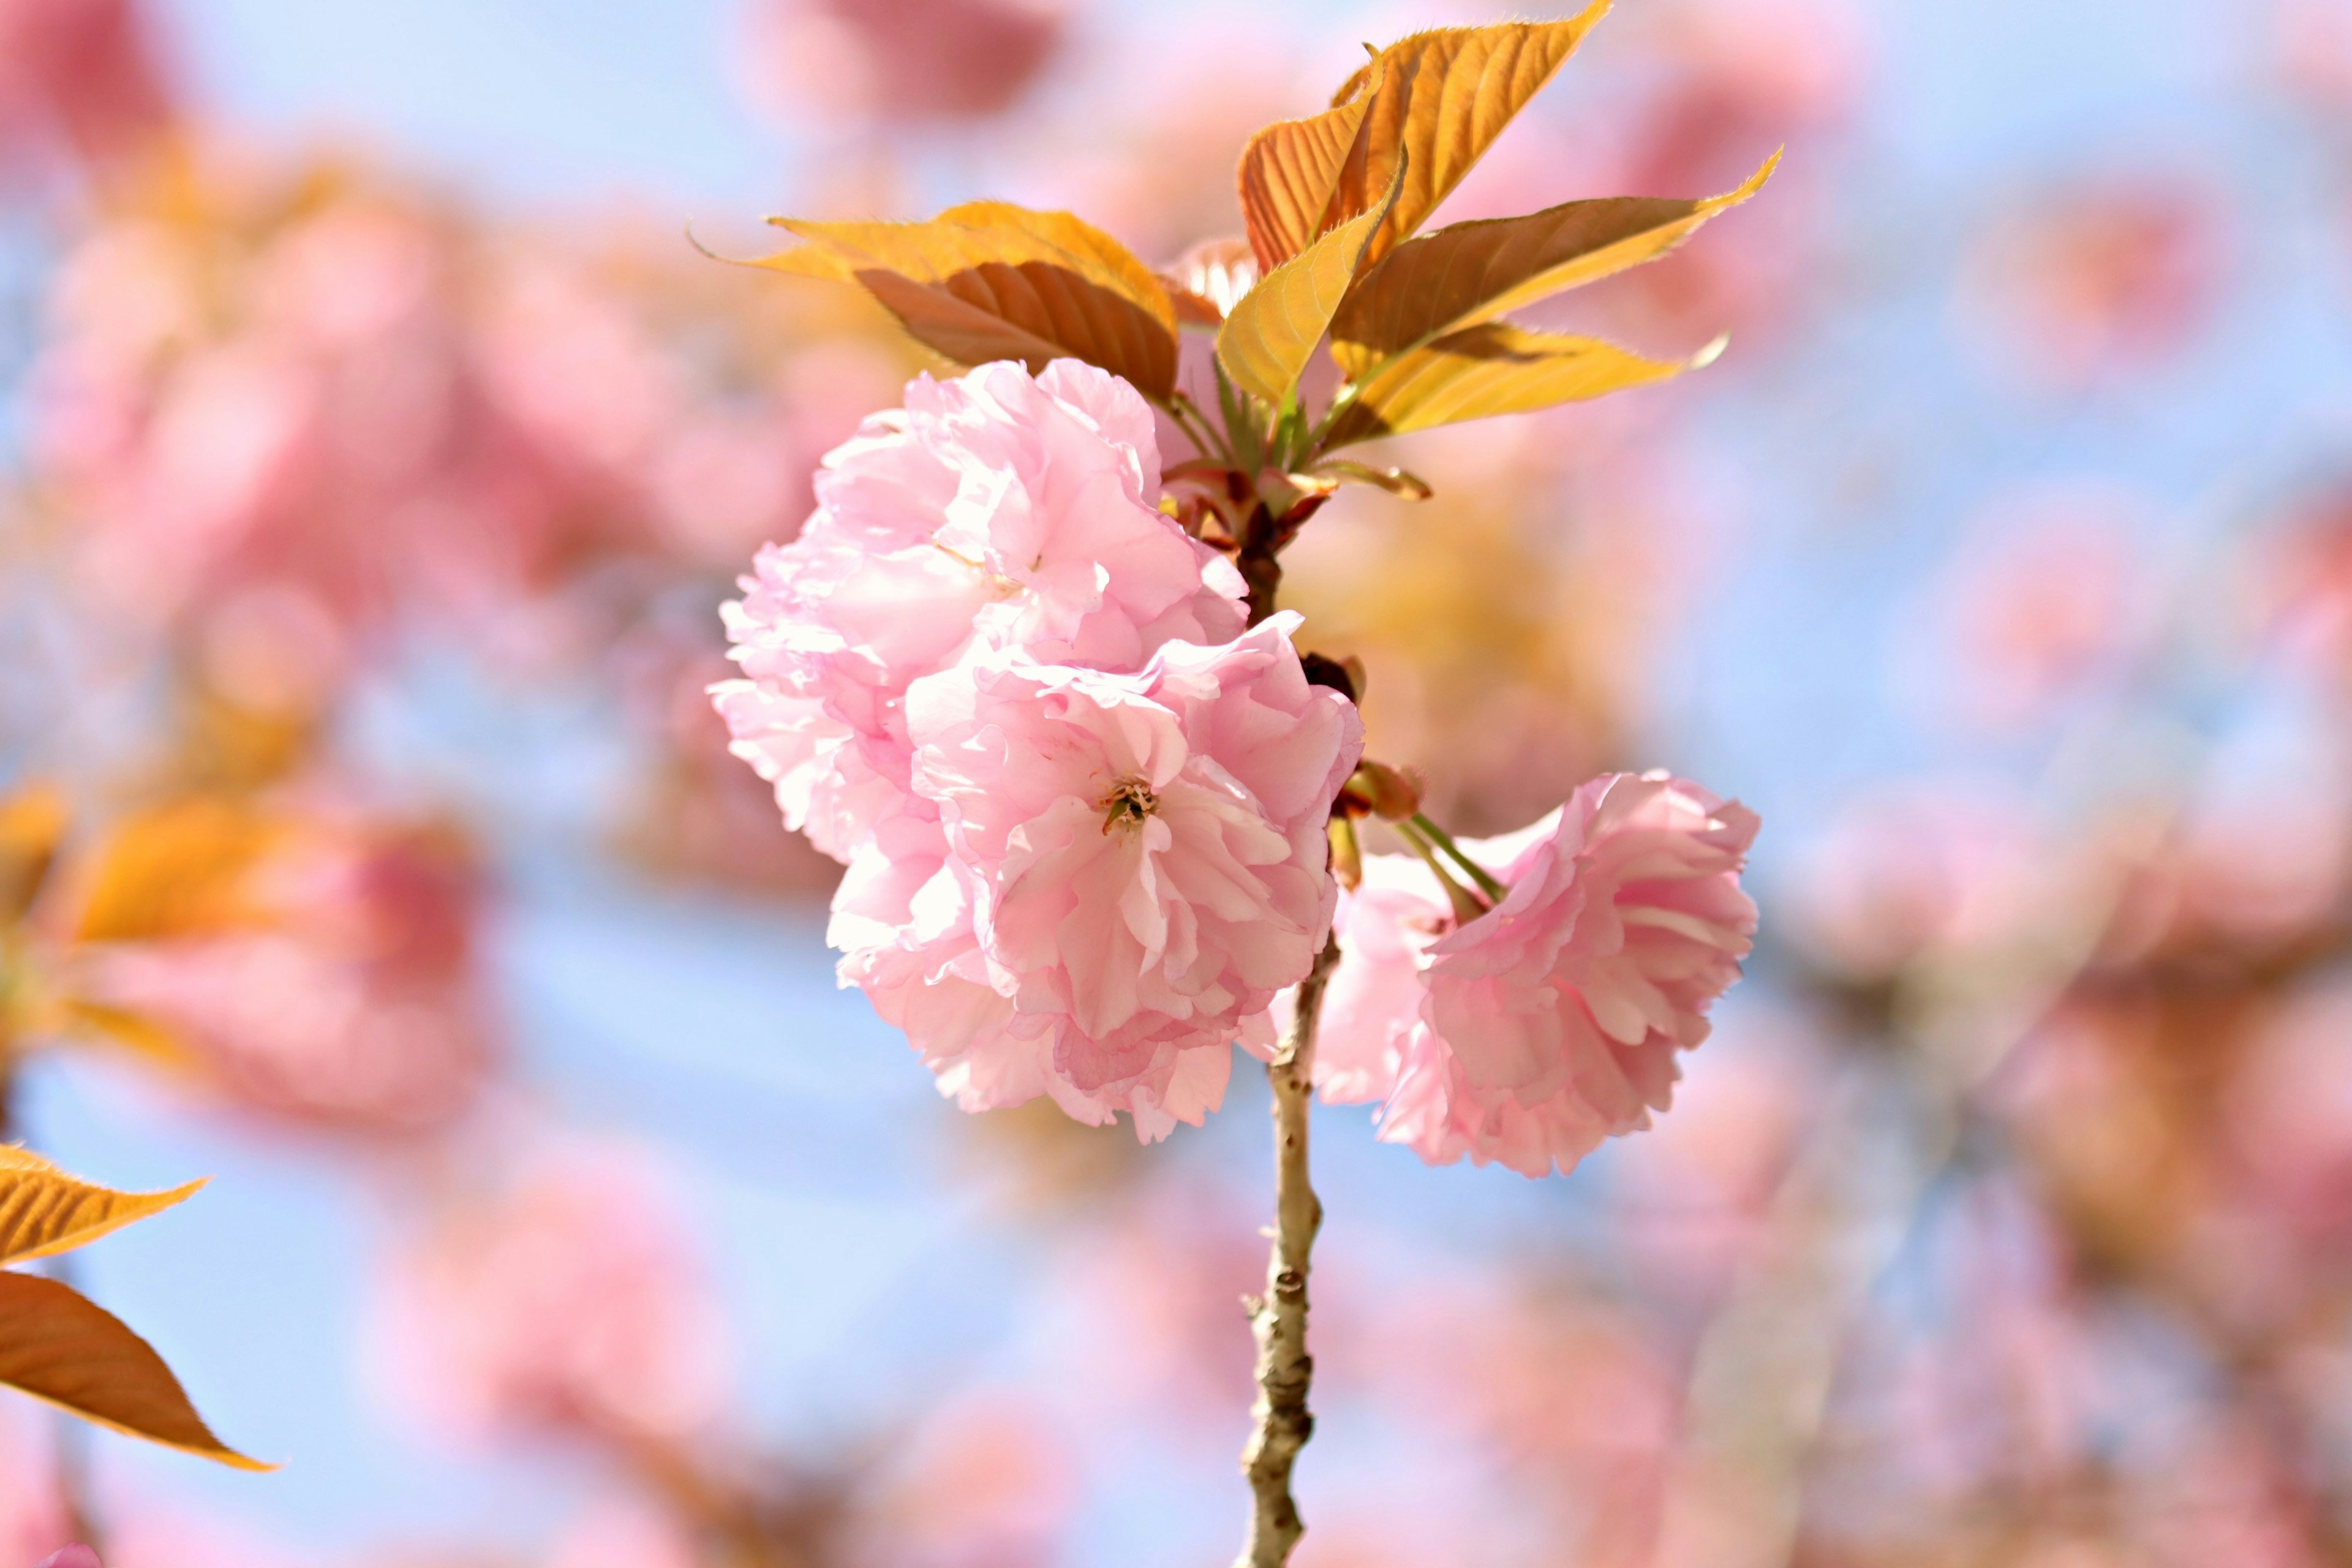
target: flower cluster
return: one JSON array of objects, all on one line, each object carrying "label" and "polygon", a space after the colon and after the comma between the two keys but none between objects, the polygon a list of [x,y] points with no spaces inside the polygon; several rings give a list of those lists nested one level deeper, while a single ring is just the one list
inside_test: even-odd
[{"label": "flower cluster", "polygon": [[1666,1108],[1678,1070],[1675,1055],[1706,1037],[1708,1006],[1736,977],[1756,926],[1757,910],[1737,879],[1759,821],[1749,810],[1659,773],[1603,775],[1582,785],[1566,805],[1519,832],[1460,847],[1508,890],[1489,910],[1460,920],[1421,864],[1405,856],[1372,856],[1340,912],[1339,939],[1349,959],[1335,972],[1323,1013],[1315,1079],[1327,1101],[1381,1101],[1380,1137],[1413,1147],[1428,1163],[1498,1162],[1530,1176],[1568,1168],[1605,1138],[1647,1126],[1649,1111]]},{"label": "flower cluster", "polygon": [[738,752],[772,783],[788,823],[847,866],[830,926],[844,983],[860,985],[967,1110],[1013,1105],[1044,1094],[1089,1123],[1125,1110],[1146,1139],[1200,1119],[1222,1099],[1233,1043],[1270,1044],[1269,1005],[1307,971],[1335,909],[1324,834],[1330,801],[1359,759],[1361,725],[1345,695],[1308,682],[1284,615],[1245,630],[1244,585],[1232,563],[1160,511],[1160,460],[1151,409],[1123,380],[1066,359],[1034,377],[1017,363],[987,363],[955,380],[914,382],[903,410],[877,416],[827,458],[816,482],[819,507],[793,542],[763,550],[726,619],[743,677],[714,689]]},{"label": "flower cluster", "polygon": [[1093,1124],[1126,1110],[1147,1140],[1220,1102],[1235,1042],[1262,1052],[1273,1044],[1273,1005],[1307,973],[1337,916],[1343,951],[1315,1075],[1326,1100],[1382,1102],[1382,1134],[1437,1161],[1498,1161],[1533,1175],[1563,1167],[1668,1102],[1677,1051],[1705,1037],[1706,1007],[1737,975],[1757,914],[1737,882],[1755,816],[1664,774],[1604,776],[1521,834],[1471,846],[1491,903],[1402,857],[1373,857],[1342,908],[1326,837],[1335,799],[1360,762],[1361,728],[1350,696],[1309,680],[1283,613],[1247,628],[1236,569],[1156,507],[1160,474],[1150,408],[1118,376],[1066,359],[1034,377],[1012,362],[910,386],[905,409],[878,416],[825,460],[815,512],[794,542],[764,550],[726,618],[743,676],[713,689],[739,753],[772,783],[787,822],[846,865],[829,928],[844,984],[859,985],[965,1109],[1003,1107],[1044,1095]]}]

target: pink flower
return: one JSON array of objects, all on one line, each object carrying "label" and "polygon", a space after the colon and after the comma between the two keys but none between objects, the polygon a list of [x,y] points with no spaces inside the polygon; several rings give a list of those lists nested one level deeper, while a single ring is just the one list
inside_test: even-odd
[{"label": "pink flower", "polygon": [[1160,475],[1151,412],[1138,393],[1106,371],[1061,360],[1034,379],[1016,363],[994,363],[944,383],[922,376],[908,387],[906,409],[869,418],[858,436],[829,454],[817,481],[819,506],[793,543],[764,549],[725,617],[743,678],[713,688],[740,754],[773,784],[787,822],[828,853],[846,860],[904,811],[929,821],[932,810],[908,798],[904,697],[910,683],[974,652],[1017,647],[1038,661],[1133,671],[1171,638],[1221,643],[1242,629],[1244,586],[1231,564],[1157,510]]},{"label": "pink flower", "polygon": [[1397,857],[1373,857],[1339,926],[1344,958],[1335,975],[1315,1074],[1327,1100],[1382,1100],[1381,1139],[1412,1145],[1429,1163],[1497,1161],[1530,1176],[1570,1168],[1605,1137],[1638,1130],[1670,1101],[1677,1052],[1706,1038],[1708,1005],[1738,975],[1757,917],[1737,878],[1759,823],[1752,812],[1661,773],[1604,775],[1582,785],[1565,806],[1519,833],[1464,847],[1510,887],[1496,909],[1456,928],[1423,872],[1419,893]]},{"label": "pink flower", "polygon": [[205,931],[84,949],[79,982],[93,997],[154,1018],[191,1050],[217,1092],[239,1106],[293,1122],[357,1131],[407,1134],[443,1128],[471,1107],[492,1066],[492,1018],[476,981],[476,921],[481,889],[467,847],[433,825],[374,823],[338,810],[284,817],[278,838],[245,876],[246,918]]},{"label": "pink flower", "polygon": [[86,1545],[73,1544],[62,1548],[43,1560],[36,1568],[101,1568],[100,1560],[93,1550]]},{"label": "pink flower", "polygon": [[832,938],[845,950],[844,982],[861,984],[967,1109],[1006,1105],[1046,1092],[1079,1119],[1098,1123],[1127,1109],[1146,1139],[1200,1118],[1221,1099],[1233,1041],[1265,1042],[1271,1000],[1307,972],[1336,900],[1323,832],[1329,803],[1360,752],[1360,721],[1344,697],[1308,683],[1289,637],[1298,617],[1283,614],[1222,647],[1171,642],[1133,676],[1039,664],[1005,649],[917,683],[906,700],[914,791],[940,813],[927,836],[908,832],[880,876],[862,879],[863,857],[837,898]]}]

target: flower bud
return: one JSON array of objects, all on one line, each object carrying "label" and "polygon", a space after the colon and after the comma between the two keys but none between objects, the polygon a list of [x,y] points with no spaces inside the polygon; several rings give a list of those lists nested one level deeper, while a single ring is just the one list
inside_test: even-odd
[{"label": "flower bud", "polygon": [[1335,878],[1342,888],[1352,893],[1360,885],[1362,871],[1360,849],[1351,816],[1342,812],[1335,812],[1328,820],[1328,830],[1331,850],[1331,868]]},{"label": "flower bud", "polygon": [[1340,807],[1349,816],[1371,814],[1391,821],[1402,821],[1414,816],[1420,808],[1423,787],[1416,773],[1370,761],[1362,762],[1341,790]]}]

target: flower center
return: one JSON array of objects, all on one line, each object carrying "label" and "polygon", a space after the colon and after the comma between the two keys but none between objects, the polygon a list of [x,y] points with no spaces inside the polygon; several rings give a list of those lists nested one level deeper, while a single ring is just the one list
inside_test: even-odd
[{"label": "flower center", "polygon": [[1142,778],[1129,774],[1116,778],[1099,802],[1104,813],[1103,834],[1108,835],[1116,828],[1129,832],[1157,812],[1158,803],[1156,795]]}]

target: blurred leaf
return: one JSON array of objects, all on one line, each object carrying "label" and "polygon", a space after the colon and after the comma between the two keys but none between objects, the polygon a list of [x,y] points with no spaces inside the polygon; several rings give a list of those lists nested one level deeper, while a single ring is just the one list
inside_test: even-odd
[{"label": "blurred leaf", "polygon": [[[1341,106],[1363,94],[1370,105],[1361,134],[1343,170],[1334,197],[1336,212],[1344,216],[1368,210],[1404,164],[1410,167],[1393,210],[1370,242],[1368,258],[1376,260],[1420,226],[1476,163],[1513,117],[1548,81],[1612,2],[1593,0],[1581,14],[1567,21],[1515,23],[1422,31],[1388,47],[1342,85],[1332,102]],[[1381,79],[1378,91],[1365,92],[1377,72]]]},{"label": "blurred leaf", "polygon": [[1341,411],[1324,444],[1326,447],[1465,420],[1534,410],[1662,380],[1711,360],[1716,346],[1689,361],[1651,361],[1596,339],[1531,331],[1502,323],[1484,323],[1441,338],[1391,361],[1360,388],[1354,401]]},{"label": "blurred leaf", "polygon": [[1240,237],[1226,237],[1197,242],[1161,276],[1179,318],[1185,322],[1214,328],[1221,325],[1234,305],[1255,287],[1262,273],[1248,240]]},{"label": "blurred leaf", "polygon": [[1332,321],[1333,355],[1346,376],[1358,379],[1383,360],[1441,335],[1486,321],[1559,291],[1582,285],[1663,256],[1709,218],[1753,196],[1773,172],[1780,155],[1776,151],[1745,184],[1724,195],[1696,201],[1627,197],[1571,202],[1522,216],[1461,223],[1405,241],[1367,270]]},{"label": "blurred leaf", "polygon": [[1330,110],[1311,117],[1269,124],[1254,134],[1245,145],[1237,170],[1238,194],[1252,251],[1261,272],[1268,273],[1301,252],[1325,232],[1334,196],[1367,114],[1378,94],[1380,77],[1376,67],[1358,75],[1354,91]]},{"label": "blurred leaf", "polygon": [[31,907],[44,885],[69,817],[62,793],[51,785],[36,785],[19,791],[0,803],[0,920],[19,920]]},{"label": "blurred leaf", "polygon": [[197,1056],[174,1030],[144,1014],[82,998],[68,997],[58,1003],[55,1021],[58,1030],[124,1048],[151,1066],[184,1073],[200,1066]]},{"label": "blurred leaf", "polygon": [[0,1382],[105,1427],[250,1471],[277,1468],[237,1454],[215,1436],[196,1413],[177,1379],[155,1351],[119,1320],[58,1281],[20,1273],[0,1272]]},{"label": "blurred leaf", "polygon": [[166,1192],[148,1194],[123,1193],[77,1179],[39,1156],[21,1148],[0,1144],[0,1263],[16,1263],[76,1248],[129,1224],[182,1202],[205,1184],[200,1180]]},{"label": "blurred leaf", "polygon": [[974,202],[950,209],[928,222],[906,223],[770,220],[809,243],[755,263],[777,271],[857,282],[885,306],[916,339],[961,365],[1018,358],[1035,373],[1055,357],[1077,357],[1118,374],[1151,397],[1165,399],[1175,384],[1177,319],[1167,288],[1145,265],[1114,239],[1066,213],[1034,211],[1001,202]]},{"label": "blurred leaf", "polygon": [[1215,357],[1237,387],[1278,408],[1285,402],[1346,294],[1365,255],[1369,238],[1396,199],[1406,169],[1400,163],[1382,205],[1339,226],[1270,273],[1232,309],[1215,342]]},{"label": "blurred leaf", "polygon": [[219,798],[198,798],[156,807],[124,820],[99,847],[76,934],[83,941],[152,940],[214,931],[256,921],[262,915],[247,892],[248,875],[258,861],[284,839],[284,824],[248,805]]}]

